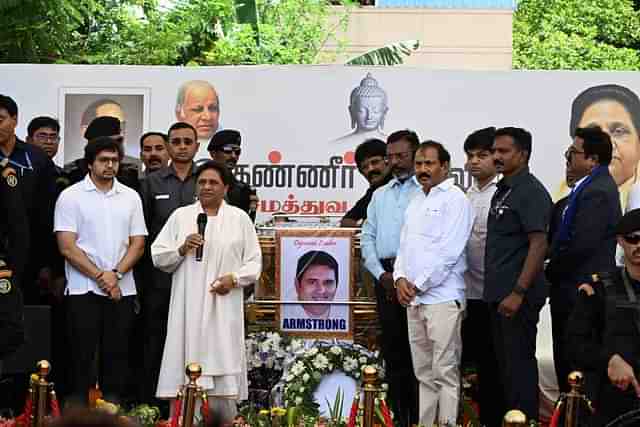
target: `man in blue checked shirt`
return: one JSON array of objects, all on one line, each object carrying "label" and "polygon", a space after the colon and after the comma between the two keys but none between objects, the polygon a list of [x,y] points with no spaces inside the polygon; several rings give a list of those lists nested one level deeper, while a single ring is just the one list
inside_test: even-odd
[{"label": "man in blue checked shirt", "polygon": [[386,158],[393,176],[390,182],[375,191],[367,210],[367,219],[362,226],[361,249],[365,267],[375,277],[375,288],[378,314],[382,331],[380,344],[385,363],[390,398],[397,425],[406,426],[418,423],[418,385],[414,374],[409,343],[406,309],[398,302],[394,288],[393,267],[399,246],[401,229],[406,208],[413,197],[420,192],[420,187],[414,179],[414,156],[420,140],[414,131],[402,130],[393,133],[387,138]]}]

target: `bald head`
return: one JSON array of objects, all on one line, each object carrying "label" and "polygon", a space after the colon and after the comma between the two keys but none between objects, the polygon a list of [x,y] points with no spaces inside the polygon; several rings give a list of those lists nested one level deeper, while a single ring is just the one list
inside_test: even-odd
[{"label": "bald head", "polygon": [[179,88],[175,111],[177,120],[191,124],[196,129],[199,140],[208,140],[217,130],[219,126],[219,99],[214,87],[210,83],[200,80],[193,80],[185,83]]}]

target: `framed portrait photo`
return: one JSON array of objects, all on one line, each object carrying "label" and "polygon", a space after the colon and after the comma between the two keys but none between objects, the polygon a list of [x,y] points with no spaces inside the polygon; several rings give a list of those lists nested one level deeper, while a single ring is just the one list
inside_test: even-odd
[{"label": "framed portrait photo", "polygon": [[124,142],[125,154],[134,157],[139,157],[139,138],[149,126],[150,96],[151,92],[150,88],[142,87],[61,87],[59,91],[59,113],[60,121],[63,125],[61,137],[63,141],[60,148],[60,153],[63,153],[63,163],[67,163],[75,159],[83,157],[85,144],[84,133],[90,122],[97,117],[106,116],[116,117],[120,120]]},{"label": "framed portrait photo", "polygon": [[277,312],[277,322],[281,331],[289,334],[313,338],[322,338],[353,339],[352,299],[353,273],[352,269],[353,247],[353,230],[321,229],[292,229],[276,231],[276,291],[280,304]]}]

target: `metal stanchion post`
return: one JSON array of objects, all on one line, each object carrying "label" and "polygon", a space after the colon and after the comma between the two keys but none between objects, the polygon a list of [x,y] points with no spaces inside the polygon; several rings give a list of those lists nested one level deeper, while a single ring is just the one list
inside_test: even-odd
[{"label": "metal stanchion post", "polygon": [[565,420],[564,427],[577,427],[579,419],[581,416],[581,409],[583,401],[592,412],[593,410],[591,403],[586,397],[582,391],[582,389],[584,382],[584,377],[581,371],[572,371],[568,377],[568,383],[571,389],[569,393],[565,397],[565,405],[566,409],[565,414]]},{"label": "metal stanchion post", "polygon": [[377,377],[378,377],[377,369],[371,366],[366,366],[363,370],[363,378],[364,410],[363,419],[364,417],[363,427],[373,427],[375,414],[375,399],[379,390],[376,386]]},{"label": "metal stanchion post", "polygon": [[37,363],[38,378],[32,385],[33,395],[33,405],[34,411],[32,415],[32,427],[43,427],[45,418],[48,412],[49,394],[50,383],[46,379],[51,369],[50,363],[46,360],[42,360]]},{"label": "metal stanchion post", "polygon": [[[202,367],[196,363],[190,363],[185,370],[190,382],[184,387],[184,414],[182,427],[192,427],[194,423],[195,407],[197,398],[201,395],[202,391],[195,381],[202,375]],[[205,401],[203,404],[207,404]]]},{"label": "metal stanchion post", "polygon": [[527,419],[525,414],[519,410],[509,410],[505,415],[503,419],[503,427],[521,427],[526,426]]}]

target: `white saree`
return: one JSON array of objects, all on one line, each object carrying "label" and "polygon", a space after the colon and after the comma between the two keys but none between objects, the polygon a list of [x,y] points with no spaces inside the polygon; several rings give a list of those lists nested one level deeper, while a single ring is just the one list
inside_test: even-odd
[{"label": "white saree", "polygon": [[[175,398],[179,387],[186,383],[185,366],[193,361],[202,365],[203,373],[198,383],[210,396],[246,399],[248,391],[244,336],[243,287],[256,282],[261,272],[261,252],[254,226],[244,211],[223,202],[216,216],[209,216],[206,228],[202,262],[196,262],[194,252],[181,257],[178,250],[189,234],[197,233],[197,216],[204,211],[199,202],[176,210],[170,217],[150,248],[154,266],[173,275],[167,333],[156,395],[160,398]],[[233,289],[226,296],[209,292],[210,286],[218,277],[231,273],[236,273],[240,287]]]}]

